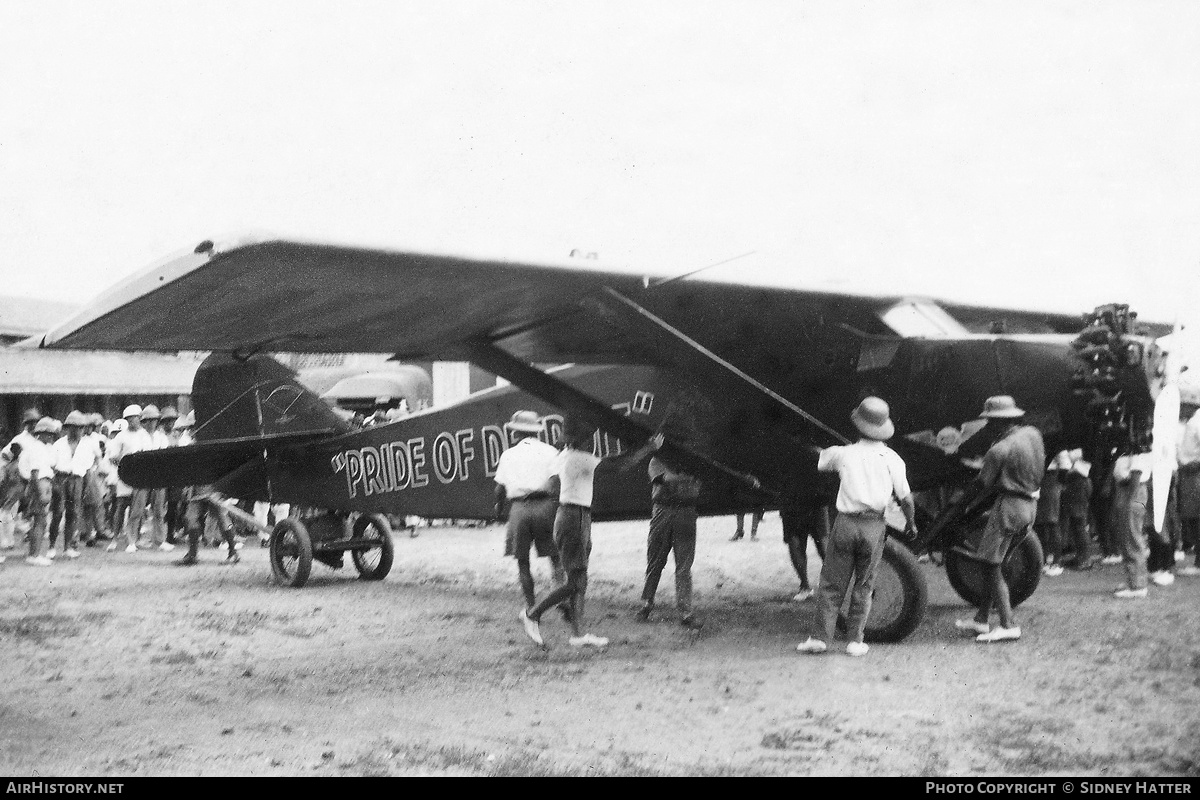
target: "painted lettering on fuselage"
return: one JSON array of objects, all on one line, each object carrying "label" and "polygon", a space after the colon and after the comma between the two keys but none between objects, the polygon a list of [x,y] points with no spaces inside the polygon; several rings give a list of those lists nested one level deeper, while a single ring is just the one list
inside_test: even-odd
[{"label": "painted lettering on fuselage", "polygon": [[[481,478],[489,480],[495,476],[500,457],[513,442],[502,424],[490,424],[479,427],[439,432],[431,437],[417,437],[343,450],[333,455],[329,461],[334,473],[343,475],[349,498],[398,492],[428,486],[432,478],[439,486]],[[561,445],[563,437],[563,416],[556,414],[543,416],[543,429],[539,434],[540,439],[556,447]],[[603,457],[620,454],[623,450],[620,439],[598,430],[593,439],[593,452]],[[632,405],[627,402],[611,406],[628,416]]]}]

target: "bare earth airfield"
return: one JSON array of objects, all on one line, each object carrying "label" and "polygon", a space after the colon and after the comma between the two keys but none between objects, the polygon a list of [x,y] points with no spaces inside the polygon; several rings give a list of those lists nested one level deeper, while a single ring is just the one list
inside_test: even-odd
[{"label": "bare earth airfield", "polygon": [[[7,683],[0,697],[0,773],[76,776],[182,775],[645,775],[649,774],[952,775],[956,774],[1146,776],[1200,774],[1200,579],[1183,578],[1140,601],[1116,601],[1110,591],[1122,579],[1119,566],[1047,579],[1017,614],[1026,634],[1019,643],[979,646],[952,628],[966,609],[936,566],[926,564],[931,607],[921,628],[903,644],[874,646],[866,658],[800,656],[793,649],[814,608],[788,600],[798,587],[780,539],[778,516],[770,514],[755,541],[729,542],[732,518],[701,519],[695,582],[705,626],[698,634],[681,628],[670,611],[671,579],[665,575],[659,598],[664,614],[648,625],[633,621],[644,561],[645,522],[601,524],[596,530],[588,613],[592,629],[613,641],[603,652],[576,652],[566,644],[566,626],[548,616],[543,627],[551,650],[536,650],[520,630],[514,564],[502,556],[502,529],[425,528],[417,539],[396,535],[396,566],[382,583],[360,582],[351,566],[337,573],[318,564],[307,587],[297,590],[272,585],[266,553],[248,540],[241,565],[226,567],[218,550],[205,548],[199,568],[175,568],[176,553],[107,554],[89,549],[80,560],[37,570],[12,557],[0,570],[0,667]],[[536,566],[540,590],[549,584],[545,561]]]}]

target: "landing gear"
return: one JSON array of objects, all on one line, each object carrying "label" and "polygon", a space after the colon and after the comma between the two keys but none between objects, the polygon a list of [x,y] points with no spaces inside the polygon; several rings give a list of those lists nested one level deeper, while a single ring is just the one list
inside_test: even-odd
[{"label": "landing gear", "polygon": [[313,544],[306,526],[300,520],[293,518],[286,518],[277,523],[272,532],[269,544],[269,552],[272,571],[276,581],[285,586],[301,587],[306,583],[311,571],[313,555]]},{"label": "landing gear", "polygon": [[352,560],[361,578],[369,581],[382,580],[389,572],[394,560],[394,547],[391,527],[386,518],[380,514],[361,515],[354,523],[352,540],[357,544],[372,543],[377,545],[351,551]]},{"label": "landing gear", "polygon": [[335,569],[343,567],[347,550],[362,580],[381,581],[389,572],[394,562],[394,548],[391,528],[386,518],[379,514],[363,514],[353,518],[344,512],[318,512],[303,518],[287,518],[277,523],[272,531],[268,545],[273,575],[282,586],[302,587],[309,578],[314,558]]}]

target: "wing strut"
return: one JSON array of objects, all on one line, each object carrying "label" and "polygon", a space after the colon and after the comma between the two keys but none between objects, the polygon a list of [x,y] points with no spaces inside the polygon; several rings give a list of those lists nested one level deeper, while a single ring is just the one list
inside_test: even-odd
[{"label": "wing strut", "polygon": [[617,303],[604,303],[605,307],[615,308],[644,328],[648,324],[658,331],[665,332],[674,340],[686,346],[685,360],[696,361],[692,353],[698,354],[770,398],[841,444],[850,444],[848,439],[795,404],[680,331],[635,302],[610,287],[605,287],[604,292]]},{"label": "wing strut", "polygon": [[[544,401],[575,415],[632,445],[641,446],[654,434],[653,430],[621,414],[571,386],[521,361],[492,343],[484,340],[472,340],[462,344],[468,359],[479,367],[499,376]],[[753,476],[735,470],[702,454],[669,441],[661,449],[686,470],[699,475],[716,473],[743,489],[774,497],[774,492],[761,486]]]}]

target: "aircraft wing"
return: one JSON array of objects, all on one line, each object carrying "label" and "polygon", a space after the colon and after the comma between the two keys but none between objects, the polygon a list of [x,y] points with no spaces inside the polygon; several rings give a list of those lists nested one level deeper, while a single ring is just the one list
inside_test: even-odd
[{"label": "aircraft wing", "polygon": [[365,249],[269,239],[220,249],[207,243],[134,275],[42,338],[42,346],[77,349],[335,352],[387,352],[405,360],[461,358],[457,344],[481,339],[495,343],[528,362],[656,363],[655,353],[640,337],[628,334],[605,318],[603,309],[586,301],[607,289],[635,299],[666,319],[699,321],[714,347],[724,342],[736,347],[754,332],[747,330],[747,315],[803,316],[882,335],[889,333],[877,313],[900,298],[867,297],[712,283],[694,280],[655,285],[654,276],[586,268],[574,260],[544,263]]}]

